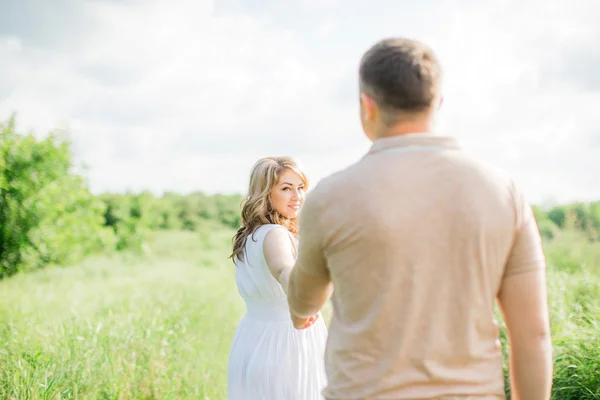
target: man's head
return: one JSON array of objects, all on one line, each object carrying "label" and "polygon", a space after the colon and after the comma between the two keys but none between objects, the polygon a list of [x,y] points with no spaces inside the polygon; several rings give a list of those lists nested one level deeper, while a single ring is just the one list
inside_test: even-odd
[{"label": "man's head", "polygon": [[392,135],[415,132],[424,132],[428,130],[435,113],[441,103],[441,86],[442,74],[440,65],[431,49],[419,41],[400,38],[391,38],[380,41],[371,47],[362,57],[359,70],[360,106],[362,127],[370,140]]}]

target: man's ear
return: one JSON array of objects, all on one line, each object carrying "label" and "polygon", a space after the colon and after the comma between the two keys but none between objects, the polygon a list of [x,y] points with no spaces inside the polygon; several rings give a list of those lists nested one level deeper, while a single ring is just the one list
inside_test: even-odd
[{"label": "man's ear", "polygon": [[374,119],[377,112],[377,107],[375,101],[368,95],[364,93],[360,93],[360,101],[363,108],[363,119],[367,121],[371,121]]}]

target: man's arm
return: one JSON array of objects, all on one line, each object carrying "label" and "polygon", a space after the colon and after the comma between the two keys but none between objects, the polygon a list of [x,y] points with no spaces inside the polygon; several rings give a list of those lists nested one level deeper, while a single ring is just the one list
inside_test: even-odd
[{"label": "man's arm", "polygon": [[552,349],[546,283],[546,268],[540,235],[531,209],[522,196],[518,193],[516,197],[518,220],[516,237],[506,267],[498,298],[500,307],[506,324],[510,349],[509,361],[512,398],[516,400],[549,400],[551,392],[553,368]]},{"label": "man's arm", "polygon": [[333,291],[333,286],[328,276],[316,276],[310,275],[303,271],[294,268],[289,279],[289,292],[288,297],[290,312],[295,316],[302,318],[307,318],[319,312],[329,299]]},{"label": "man's arm", "polygon": [[320,199],[319,194],[316,190],[307,196],[299,218],[299,244],[298,255],[295,266],[290,275],[288,290],[288,298],[291,315],[297,317],[306,318],[319,312],[331,295],[333,288],[323,251],[321,222],[322,218],[319,205]]}]

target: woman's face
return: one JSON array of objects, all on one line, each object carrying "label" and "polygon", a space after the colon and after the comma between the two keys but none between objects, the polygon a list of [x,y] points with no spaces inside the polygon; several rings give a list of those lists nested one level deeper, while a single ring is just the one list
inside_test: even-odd
[{"label": "woman's face", "polygon": [[276,185],[270,190],[270,199],[272,207],[282,216],[291,219],[297,217],[305,197],[304,184],[300,176],[292,170],[285,168],[282,172]]}]

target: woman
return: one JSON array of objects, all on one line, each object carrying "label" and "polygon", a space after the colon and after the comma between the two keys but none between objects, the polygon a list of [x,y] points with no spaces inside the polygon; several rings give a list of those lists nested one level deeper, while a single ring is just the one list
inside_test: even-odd
[{"label": "woman", "polygon": [[[242,225],[234,237],[232,257],[236,267],[236,281],[239,292],[246,304],[247,310],[234,335],[228,366],[228,400],[322,400],[321,391],[326,383],[324,367],[324,354],[328,328],[318,315],[305,320],[292,322],[287,301],[288,278],[295,262],[297,247],[297,219],[308,185],[307,178],[293,159],[288,157],[268,157],[259,160],[252,169],[248,193],[242,208]],[[308,326],[301,330],[295,329],[294,324]]]}]

